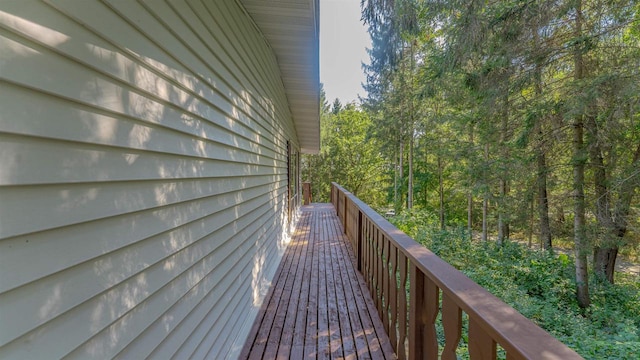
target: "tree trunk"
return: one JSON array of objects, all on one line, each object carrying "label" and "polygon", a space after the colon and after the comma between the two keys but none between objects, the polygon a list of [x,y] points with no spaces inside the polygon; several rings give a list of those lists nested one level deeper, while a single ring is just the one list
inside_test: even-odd
[{"label": "tree trunk", "polygon": [[594,272],[602,279],[604,279],[613,284],[614,283],[615,265],[618,252],[618,246],[605,248],[597,247],[594,248]]},{"label": "tree trunk", "polygon": [[[467,220],[467,225],[470,239],[473,239],[473,195],[471,183],[469,183],[468,199]],[[469,129],[469,135],[470,145],[473,149],[474,145],[474,126],[471,122]]]},{"label": "tree trunk", "polygon": [[[618,199],[614,212],[611,211],[612,189],[607,188],[608,179],[601,148],[598,142],[598,130],[595,118],[591,117],[587,121],[592,141],[590,148],[590,159],[594,167],[594,179],[596,202],[596,218],[605,238],[600,240],[594,250],[593,270],[595,274],[613,284],[615,280],[615,264],[620,245],[627,231],[627,219],[632,198],[638,185],[632,180],[639,175],[631,175],[631,178],[626,179],[618,189]],[[636,168],[640,158],[640,143],[634,154],[630,169]]]},{"label": "tree trunk", "polygon": [[[574,209],[574,228],[575,258],[577,293],[577,300],[580,307],[585,308],[589,307],[590,303],[587,261],[588,244],[586,237],[585,203],[584,186],[584,181],[585,165],[587,156],[585,153],[583,135],[584,130],[583,125],[582,115],[577,115],[573,124],[573,187]],[[578,80],[582,79],[584,74],[584,65],[581,48],[576,48],[575,53],[575,79]],[[582,35],[582,0],[576,0],[576,39]]]},{"label": "tree trunk", "polygon": [[537,161],[537,169],[538,173],[537,178],[537,186],[538,208],[540,232],[539,235],[540,242],[545,250],[552,250],[552,241],[549,214],[549,207],[547,191],[547,174],[546,157],[544,151],[540,147],[537,151],[536,159]]},{"label": "tree trunk", "polygon": [[[413,169],[413,157],[414,139],[413,132],[410,136],[409,149],[409,155],[408,164],[409,168],[408,180],[407,203],[407,209],[412,209],[413,207]],[[413,128],[413,126],[410,127]]]},{"label": "tree trunk", "polygon": [[[536,119],[535,126],[535,137],[536,135],[535,149],[537,172],[537,194],[539,222],[539,240],[543,248],[547,250],[552,250],[552,242],[549,212],[549,204],[547,186],[547,173],[548,173],[544,143],[543,121],[544,117],[541,116]],[[543,65],[541,60],[537,60],[535,66],[534,75],[535,79],[534,88],[537,97],[542,97],[543,93],[542,74],[542,69]],[[541,26],[537,22],[533,31],[534,43],[534,53],[538,54],[540,51],[540,39],[538,30]]]},{"label": "tree trunk", "polygon": [[395,155],[393,165],[394,167],[394,209],[398,211],[398,157],[396,152],[396,157]]},{"label": "tree trunk", "polygon": [[573,135],[574,158],[573,173],[573,187],[574,209],[575,214],[574,221],[575,262],[576,271],[577,299],[580,307],[585,308],[590,305],[590,301],[588,279],[587,258],[588,246],[586,236],[585,203],[584,186],[585,156],[583,142],[583,128],[581,120],[576,119],[574,124]]},{"label": "tree trunk", "polygon": [[470,240],[471,239],[473,239],[473,196],[471,192],[469,192],[467,196],[468,197],[467,202],[468,202],[467,217],[467,226]]},{"label": "tree trunk", "polygon": [[532,200],[531,202],[530,215],[530,219],[528,235],[528,247],[530,248],[532,247],[533,237],[534,220],[535,216],[534,217],[535,207],[535,200]]},{"label": "tree trunk", "polygon": [[482,241],[487,241],[488,237],[488,199],[486,193],[484,199],[483,197],[482,218]]},{"label": "tree trunk", "polygon": [[443,230],[445,229],[445,214],[444,201],[443,170],[442,158],[439,154],[437,160],[438,164],[439,184],[439,211],[440,229]]},{"label": "tree trunk", "polygon": [[[598,131],[595,117],[591,114],[589,114],[585,123],[589,141],[589,156],[594,172],[593,180],[594,182],[595,206],[596,219],[599,227],[604,233],[599,233],[599,239],[596,239],[596,245],[594,249],[593,271],[601,279],[605,279],[611,283],[614,283],[614,273],[616,257],[618,252],[618,247],[615,240],[611,240],[615,237],[616,229],[610,208],[610,194],[607,184],[608,180],[601,149],[598,138]],[[607,236],[612,234],[612,239]]]},{"label": "tree trunk", "polygon": [[404,141],[400,139],[399,160],[399,183],[398,187],[399,191],[399,196],[398,200],[399,200],[398,204],[400,204],[399,208],[403,206],[404,202],[404,196],[403,192],[404,178]]},{"label": "tree trunk", "polygon": [[[485,188],[483,196],[482,221],[482,241],[487,241],[488,237],[488,209],[489,193],[489,189],[488,178],[486,174],[486,169],[484,170],[485,174],[484,178],[486,190]],[[485,167],[488,166],[489,145],[486,142],[484,153]]]},{"label": "tree trunk", "polygon": [[407,204],[408,209],[413,209],[413,177],[414,173],[413,168],[414,136],[415,119],[414,98],[414,69],[415,65],[414,52],[414,42],[411,40],[410,49],[410,83],[409,90],[410,88],[409,105],[409,134],[410,139],[409,146],[409,168],[408,181]]},{"label": "tree trunk", "polygon": [[501,209],[498,215],[498,236],[497,243],[501,245],[506,240],[509,238],[509,223],[507,219],[506,208],[506,197],[508,193],[508,186],[507,181],[503,177],[500,181],[500,195]]},{"label": "tree trunk", "polygon": [[[510,172],[509,166],[503,165],[503,167],[500,171],[499,188],[500,196],[498,218],[498,237],[497,241],[500,245],[509,238],[509,221],[508,206],[509,202],[507,198],[509,191],[508,173]],[[501,130],[500,133],[500,138],[501,154],[503,162],[510,158],[510,153],[507,142],[509,138],[508,134],[509,100],[508,94],[509,84],[508,78],[506,77],[504,93]]]}]

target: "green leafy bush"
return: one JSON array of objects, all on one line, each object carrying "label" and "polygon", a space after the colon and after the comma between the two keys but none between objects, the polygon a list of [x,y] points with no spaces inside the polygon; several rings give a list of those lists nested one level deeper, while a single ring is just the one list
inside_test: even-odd
[{"label": "green leafy bush", "polygon": [[391,220],[400,228],[442,258],[463,272],[480,285],[509,304],[587,359],[637,359],[640,353],[640,285],[636,276],[619,274],[615,285],[591,279],[592,306],[585,311],[579,308],[575,298],[574,261],[567,255],[529,249],[521,244],[507,241],[500,245],[494,242],[484,242],[472,241],[464,228],[439,231],[436,217],[420,212],[401,214]]}]

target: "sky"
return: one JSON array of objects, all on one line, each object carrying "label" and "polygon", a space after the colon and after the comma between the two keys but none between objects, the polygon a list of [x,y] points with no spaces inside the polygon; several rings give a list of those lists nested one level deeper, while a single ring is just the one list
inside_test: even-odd
[{"label": "sky", "polygon": [[361,85],[366,79],[361,66],[362,62],[369,63],[369,58],[365,49],[371,47],[371,41],[366,28],[360,20],[360,0],[320,0],[320,80],[323,84],[327,99],[331,105],[336,97],[343,104],[358,100],[358,96],[367,96]]}]

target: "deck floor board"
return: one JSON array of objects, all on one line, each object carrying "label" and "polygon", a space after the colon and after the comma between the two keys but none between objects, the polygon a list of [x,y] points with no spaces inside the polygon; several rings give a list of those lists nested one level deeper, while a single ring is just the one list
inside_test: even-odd
[{"label": "deck floor board", "polygon": [[353,263],[353,252],[331,204],[312,204],[302,208],[301,218],[273,281],[273,285],[254,324],[241,358],[248,359],[396,359],[363,277],[355,270]]}]

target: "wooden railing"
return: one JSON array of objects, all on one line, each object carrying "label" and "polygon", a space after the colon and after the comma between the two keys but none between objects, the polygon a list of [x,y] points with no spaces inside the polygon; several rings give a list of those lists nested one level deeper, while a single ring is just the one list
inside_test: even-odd
[{"label": "wooden railing", "polygon": [[312,201],[311,183],[309,182],[303,182],[302,184],[303,204],[305,205],[309,205]]},{"label": "wooden railing", "polygon": [[[468,315],[468,351],[471,359],[496,359],[498,343],[506,352],[508,359],[582,359],[579,355],[519,313],[395,227],[356,197],[337,184],[332,183],[331,199],[346,234],[354,249],[356,268],[363,274],[393,347],[399,359],[456,359],[456,351],[463,332],[463,313]],[[444,346],[439,355],[436,323],[439,312],[444,330]]]}]

